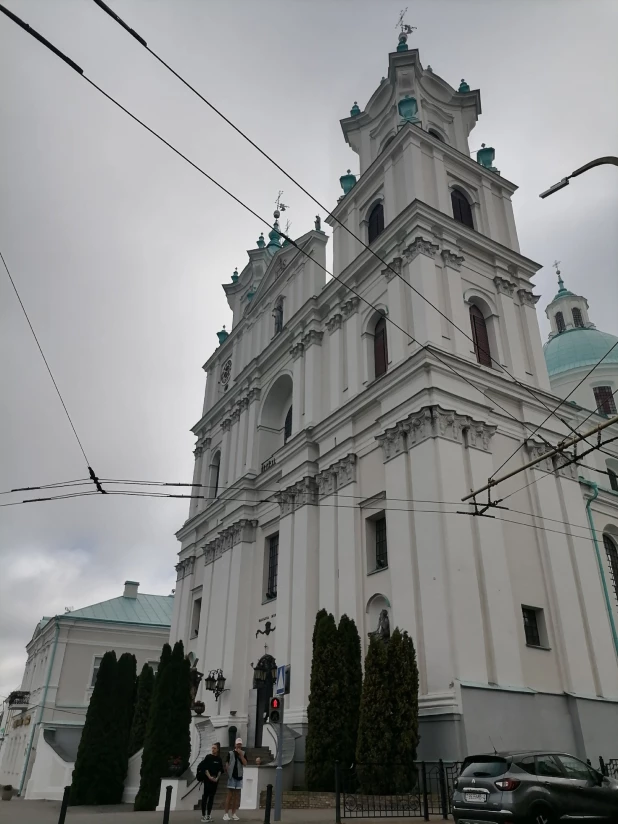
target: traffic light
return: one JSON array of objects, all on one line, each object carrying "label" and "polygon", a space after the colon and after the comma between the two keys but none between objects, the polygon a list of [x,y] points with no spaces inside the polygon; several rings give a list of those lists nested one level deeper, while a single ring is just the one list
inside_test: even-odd
[{"label": "traffic light", "polygon": [[279,696],[273,696],[270,700],[269,717],[270,723],[274,724],[278,724],[282,720],[283,708],[283,699]]}]

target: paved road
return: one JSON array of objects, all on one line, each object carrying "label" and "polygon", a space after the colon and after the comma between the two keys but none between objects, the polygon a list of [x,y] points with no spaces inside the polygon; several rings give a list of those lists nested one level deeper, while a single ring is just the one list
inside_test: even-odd
[{"label": "paved road", "polygon": [[[129,805],[108,807],[89,807],[69,808],[65,824],[162,824],[163,812],[133,812]],[[27,801],[15,798],[9,802],[0,802],[0,824],[57,824],[60,807],[60,802],[42,801]],[[334,810],[284,810],[282,814],[282,824],[334,824]],[[188,812],[171,813],[170,824],[199,824],[199,812]],[[241,824],[263,822],[264,810],[260,811],[241,811]],[[395,819],[395,821],[414,823],[423,819]],[[431,824],[446,824],[443,820],[433,818]],[[216,824],[222,821],[222,812],[215,816]],[[372,820],[364,818],[365,822]]]}]

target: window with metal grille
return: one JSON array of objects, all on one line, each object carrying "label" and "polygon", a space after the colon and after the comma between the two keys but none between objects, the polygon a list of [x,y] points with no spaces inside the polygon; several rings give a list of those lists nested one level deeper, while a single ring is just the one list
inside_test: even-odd
[{"label": "window with metal grille", "polygon": [[618,492],[618,474],[608,467],[607,471],[608,473],[609,481],[611,489]]},{"label": "window with metal grille", "polygon": [[561,333],[565,331],[566,327],[564,319],[562,312],[556,312],[555,319],[558,332]]},{"label": "window with metal grille", "polygon": [[376,324],[374,332],[374,370],[376,378],[383,374],[387,371],[388,365],[387,337],[386,330],[386,323],[384,317],[381,317]]},{"label": "window with metal grille", "polygon": [[471,206],[464,194],[456,189],[451,190],[451,200],[454,219],[471,228],[474,228]]},{"label": "window with metal grille", "polygon": [[274,599],[277,595],[278,562],[279,540],[279,534],[277,533],[269,537],[268,542],[268,571],[266,599]]},{"label": "window with metal grille", "polygon": [[102,657],[95,657],[90,687],[94,687],[97,679],[99,669],[102,661]]},{"label": "window with metal grille", "polygon": [[375,549],[376,569],[385,569],[388,565],[387,538],[386,525],[386,521],[385,517],[375,520]]},{"label": "window with metal grille", "polygon": [[610,575],[616,600],[618,601],[618,550],[614,541],[609,535],[603,533],[603,542],[607,557]]},{"label": "window with metal grille", "polygon": [[537,615],[538,610],[527,607],[522,607],[526,643],[531,646],[541,646],[539,629]]},{"label": "window with metal grille", "polygon": [[470,317],[474,350],[478,362],[483,365],[491,366],[491,359],[489,341],[486,322],[482,312],[476,305],[471,305],[470,310]]},{"label": "window with metal grille", "polygon": [[583,328],[584,324],[582,314],[580,309],[576,307],[572,311],[573,320],[575,327]]},{"label": "window with metal grille", "polygon": [[605,415],[616,415],[616,408],[615,399],[610,386],[600,386],[593,388],[595,400],[597,407],[597,411]]},{"label": "window with metal grille", "polygon": [[292,431],[292,414],[293,408],[291,405],[285,417],[284,428],[284,444],[291,437]]},{"label": "window with metal grille", "polygon": [[384,231],[384,210],[382,204],[380,202],[374,206],[369,215],[368,222],[368,242],[369,244]]}]

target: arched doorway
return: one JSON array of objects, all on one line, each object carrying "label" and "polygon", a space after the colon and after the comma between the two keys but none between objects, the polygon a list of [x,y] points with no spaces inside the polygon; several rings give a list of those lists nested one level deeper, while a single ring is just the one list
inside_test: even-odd
[{"label": "arched doorway", "polygon": [[253,670],[253,689],[257,690],[255,730],[255,748],[262,746],[262,737],[265,720],[269,710],[270,698],[272,697],[277,673],[277,665],[273,656],[266,654],[259,659]]}]

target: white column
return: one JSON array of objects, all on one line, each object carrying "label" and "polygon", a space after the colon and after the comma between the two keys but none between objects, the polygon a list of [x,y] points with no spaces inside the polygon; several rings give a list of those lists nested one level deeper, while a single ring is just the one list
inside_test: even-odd
[{"label": "white column", "polygon": [[201,479],[202,471],[204,460],[204,448],[199,440],[194,450],[195,462],[194,464],[192,493],[193,497],[190,502],[189,513],[189,517],[193,517],[199,510],[201,499],[196,496],[204,494],[204,492],[199,486]]},{"label": "white column", "polygon": [[437,201],[436,208],[443,213],[452,216],[452,207],[444,160],[444,153],[434,146],[433,153],[434,171],[437,193]]},{"label": "white column", "polygon": [[385,220],[385,226],[393,221],[399,213],[397,206],[397,197],[395,176],[395,172],[393,164],[392,156],[385,161],[383,174],[384,176],[384,201],[383,205]]},{"label": "white column", "polygon": [[[443,266],[442,273],[447,305],[444,312],[452,320],[453,324],[447,324],[446,333],[453,342],[453,349],[456,354],[466,358],[470,356],[471,343],[464,333],[470,335],[470,320],[467,308],[462,298],[463,290],[460,268],[465,258],[450,249],[443,249],[441,255]],[[455,325],[464,331],[459,332]]]},{"label": "white column", "polygon": [[336,410],[341,404],[342,382],[343,367],[342,366],[342,345],[341,341],[342,333],[342,315],[338,312],[327,321],[326,326],[329,334],[328,351],[329,355],[328,359],[329,379],[329,407],[330,411]]},{"label": "white column", "polygon": [[321,379],[322,347],[323,332],[316,330],[310,330],[303,338],[305,364],[304,375],[304,411],[303,428],[316,425],[322,420],[322,402]]},{"label": "white column", "polygon": [[200,511],[205,508],[208,499],[212,497],[213,491],[209,488],[210,478],[210,466],[212,457],[211,438],[203,438],[203,451],[201,467],[200,480],[201,487],[198,490],[198,494],[203,495],[205,498],[198,499],[196,511]]},{"label": "white column", "polygon": [[363,568],[360,550],[362,545],[361,536],[361,512],[354,504],[359,498],[359,490],[356,481],[356,456],[349,456],[335,465],[338,477],[337,488],[343,493],[337,496],[338,507],[337,512],[338,593],[339,609],[339,616],[346,614],[355,621],[359,630],[363,625],[364,614],[363,585]]},{"label": "white column", "polygon": [[[220,467],[219,490],[225,488],[228,484],[230,461],[230,432],[232,424],[231,418],[226,418],[220,422],[223,433],[223,440],[221,452]],[[215,490],[210,491],[214,493]]]},{"label": "white column", "polygon": [[257,473],[259,470],[257,448],[257,419],[259,407],[260,390],[255,387],[249,390],[247,397],[249,405],[248,412],[246,449],[246,471]]},{"label": "white column", "polygon": [[338,618],[339,614],[338,603],[338,557],[337,544],[336,475],[330,468],[318,474],[317,479],[320,511],[319,526],[318,562],[319,578],[319,605]]},{"label": "white column", "polygon": [[345,322],[343,334],[347,337],[345,349],[347,373],[347,390],[346,401],[361,391],[363,378],[362,371],[362,344],[360,328],[360,316],[358,310],[361,298],[354,296],[344,302],[341,306]]},{"label": "white column", "polygon": [[497,275],[494,280],[497,292],[498,310],[502,321],[503,339],[502,343],[507,367],[520,380],[529,381],[529,376],[526,369],[527,361],[525,350],[521,338],[520,326],[517,322],[516,310],[513,301],[513,294],[515,287],[509,280]]},{"label": "white column", "polygon": [[304,347],[302,342],[298,341],[291,348],[290,352],[293,358],[293,395],[292,428],[292,434],[295,435],[303,428],[302,419],[304,404],[304,364],[303,353]]},{"label": "white column", "polygon": [[532,361],[532,367],[537,384],[540,387],[549,390],[550,386],[546,362],[544,356],[538,321],[535,306],[539,298],[529,291],[524,289],[519,289],[518,294],[521,303],[520,310],[523,314],[523,321],[524,333],[527,333],[529,342]]},{"label": "white column", "polygon": [[297,502],[302,495],[306,503],[294,513],[294,533],[292,595],[293,609],[292,613],[290,659],[279,664],[289,663],[291,667],[291,690],[289,704],[288,722],[305,723],[306,719],[312,654],[312,637],[316,614],[318,610],[318,561],[319,509],[317,505],[317,489],[313,479],[306,479],[303,484],[306,491],[298,493]]},{"label": "white column", "polygon": [[500,235],[498,219],[496,212],[494,197],[492,191],[491,183],[483,177],[480,193],[481,208],[488,236],[498,243],[502,243],[502,239]]},{"label": "white column", "polygon": [[232,425],[231,425],[229,446],[230,452],[228,464],[228,468],[227,485],[232,486],[237,478],[236,470],[237,452],[239,443],[239,427],[240,411],[237,405],[232,411],[231,416]]},{"label": "white column", "polygon": [[405,207],[415,199],[425,201],[425,189],[423,177],[423,156],[420,145],[416,145],[413,135],[409,135],[404,143],[402,154],[404,191],[400,193],[399,211],[403,210]]},{"label": "white column", "polygon": [[382,272],[388,282],[388,317],[391,322],[387,322],[387,344],[389,365],[396,365],[408,355],[408,345],[410,338],[404,333],[410,330],[406,310],[407,303],[404,290],[409,288],[403,280],[395,272],[401,273],[402,265],[402,258],[396,258],[390,264],[391,268],[386,268]]},{"label": "white column", "polygon": [[287,664],[290,660],[291,646],[291,627],[293,619],[293,602],[292,598],[293,586],[294,516],[294,494],[285,489],[279,496],[280,510],[281,515],[279,523],[278,575],[276,609],[277,618],[275,644],[275,657],[279,665]]},{"label": "white column", "polygon": [[238,436],[238,442],[236,454],[236,477],[237,479],[244,475],[247,455],[246,453],[248,420],[249,416],[248,409],[249,403],[248,398],[243,398],[239,400],[240,417],[237,428]]},{"label": "white column", "polygon": [[412,310],[413,332],[414,336],[419,343],[424,344],[430,342],[442,346],[442,319],[440,315],[429,303],[440,308],[441,301],[439,296],[435,256],[439,247],[420,236],[415,238],[406,251],[408,262],[405,268],[410,283],[426,300],[415,294],[412,300]]},{"label": "white column", "polygon": [[519,253],[520,249],[516,226],[514,218],[512,201],[506,192],[503,190],[502,195],[503,205],[510,242],[510,248]]}]

